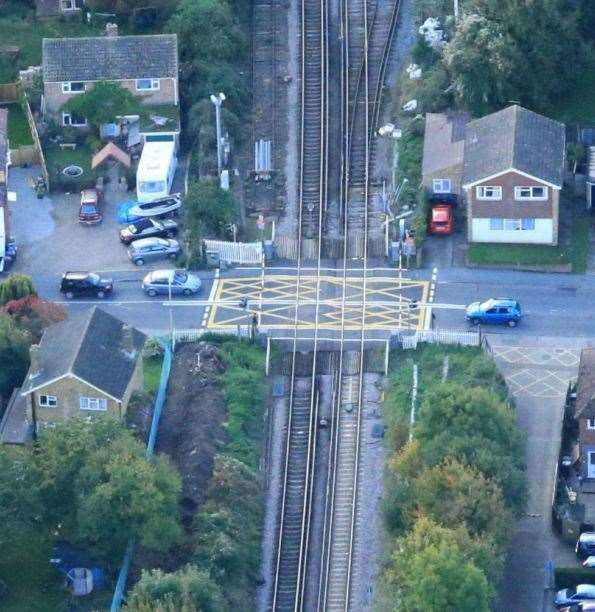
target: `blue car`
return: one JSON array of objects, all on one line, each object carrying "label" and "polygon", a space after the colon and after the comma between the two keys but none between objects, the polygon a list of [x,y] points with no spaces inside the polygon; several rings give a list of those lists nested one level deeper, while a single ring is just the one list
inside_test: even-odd
[{"label": "blue car", "polygon": [[118,206],[117,213],[117,220],[119,224],[124,224],[131,223],[140,219],[141,217],[130,214],[131,209],[137,205],[137,202],[133,200],[129,200],[124,202],[123,202]]},{"label": "blue car", "polygon": [[481,302],[475,302],[469,305],[466,310],[466,319],[474,325],[483,324],[506,324],[510,327],[514,327],[518,324],[522,317],[521,307],[518,301],[510,298],[496,298]]}]

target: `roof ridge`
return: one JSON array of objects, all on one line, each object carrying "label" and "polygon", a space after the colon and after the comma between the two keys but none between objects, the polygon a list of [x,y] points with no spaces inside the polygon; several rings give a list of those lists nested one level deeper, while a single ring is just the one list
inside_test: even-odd
[{"label": "roof ridge", "polygon": [[175,38],[177,41],[177,33],[160,33],[158,34],[129,34],[114,36],[108,36],[104,35],[92,36],[70,37],[46,37],[42,38],[42,44],[48,41],[80,40],[103,40],[114,41],[122,39],[139,38]]}]

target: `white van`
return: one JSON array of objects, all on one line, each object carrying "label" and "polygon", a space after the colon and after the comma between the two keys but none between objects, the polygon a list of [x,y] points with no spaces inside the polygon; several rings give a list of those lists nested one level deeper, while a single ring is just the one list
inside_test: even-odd
[{"label": "white van", "polygon": [[139,202],[147,202],[167,196],[170,192],[177,165],[177,160],[175,148],[175,142],[146,142],[143,148],[137,171],[137,198]]}]

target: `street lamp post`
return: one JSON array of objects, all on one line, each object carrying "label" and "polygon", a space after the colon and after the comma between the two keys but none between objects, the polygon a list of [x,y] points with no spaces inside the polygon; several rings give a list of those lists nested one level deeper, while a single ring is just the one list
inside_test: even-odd
[{"label": "street lamp post", "polygon": [[172,281],[174,274],[175,276],[175,271],[172,271],[168,278],[168,288],[169,310],[169,315],[170,337],[170,343],[172,347],[172,351],[174,348],[174,332],[173,321],[172,298]]},{"label": "street lamp post", "polygon": [[216,117],[216,126],[217,148],[217,154],[218,174],[220,178],[223,168],[223,157],[222,136],[221,113],[221,107],[226,98],[224,94],[221,92],[216,95],[212,94],[210,97],[211,102],[215,105]]}]

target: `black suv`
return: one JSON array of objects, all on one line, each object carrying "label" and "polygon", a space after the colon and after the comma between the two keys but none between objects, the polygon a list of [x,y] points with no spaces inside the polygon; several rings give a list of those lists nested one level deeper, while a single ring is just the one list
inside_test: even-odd
[{"label": "black suv", "polygon": [[60,290],[68,300],[78,296],[93,296],[102,299],[113,290],[113,280],[100,277],[98,274],[91,272],[67,272],[63,274],[60,286]]},{"label": "black suv", "polygon": [[150,217],[141,219],[132,223],[120,230],[120,240],[125,244],[129,244],[133,241],[144,238],[152,237],[173,238],[178,232],[178,224],[174,221],[169,219],[157,220]]}]

